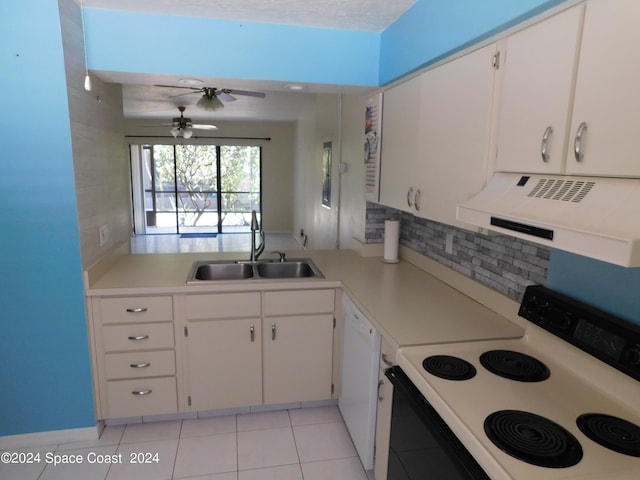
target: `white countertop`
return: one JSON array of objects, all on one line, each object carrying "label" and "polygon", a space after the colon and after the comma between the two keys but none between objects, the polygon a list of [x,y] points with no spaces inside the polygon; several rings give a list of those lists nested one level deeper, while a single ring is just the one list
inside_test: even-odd
[{"label": "white countertop", "polygon": [[[85,295],[179,294],[212,291],[236,291],[261,289],[341,287],[394,347],[423,344],[457,342],[472,340],[522,337],[524,330],[520,325],[488,308],[422,269],[404,260],[396,264],[384,264],[379,257],[365,257],[356,252],[347,250],[287,252],[290,258],[310,257],[324,274],[325,279],[283,280],[246,280],[211,282],[201,285],[186,285],[186,278],[194,261],[244,258],[241,253],[122,254],[116,257],[106,266],[95,267],[85,274]],[[488,290],[475,284],[469,291]],[[469,280],[460,282],[463,291]],[[499,294],[488,292],[488,298]]]}]

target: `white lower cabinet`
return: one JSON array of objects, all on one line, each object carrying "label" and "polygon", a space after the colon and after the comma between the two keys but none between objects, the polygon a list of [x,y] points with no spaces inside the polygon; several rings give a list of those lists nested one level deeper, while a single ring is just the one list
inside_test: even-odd
[{"label": "white lower cabinet", "polygon": [[284,290],[137,296],[95,297],[91,298],[92,352],[95,367],[97,410],[99,419],[109,419],[247,407],[268,404],[281,404],[331,399],[333,395],[335,319],[335,289],[320,288],[307,290]]},{"label": "white lower cabinet", "polygon": [[248,319],[226,319],[191,322],[188,326],[187,346],[188,354],[188,363],[187,367],[189,386],[188,390],[192,408],[197,411],[220,409],[256,405],[262,403],[261,338],[261,319],[257,317]]},{"label": "white lower cabinet", "polygon": [[333,314],[324,315],[305,315],[286,317],[274,317],[265,319],[263,331],[263,392],[265,404],[274,404],[329,399],[332,393]]},{"label": "white lower cabinet", "polygon": [[188,406],[197,411],[330,399],[332,395],[334,315],[334,289],[319,289],[315,290],[255,292],[190,295],[186,298],[187,326],[185,332]]},{"label": "white lower cabinet", "polygon": [[375,451],[374,464],[374,475],[376,480],[386,480],[388,471],[388,465],[390,441],[391,423],[393,392],[393,385],[384,374],[385,370],[395,364],[395,351],[383,336],[381,343],[381,349],[378,390],[378,401],[376,421]]},{"label": "white lower cabinet", "polygon": [[92,300],[93,340],[96,369],[97,411],[100,419],[156,415],[178,413],[173,301],[171,295],[153,296],[127,296],[96,298]]}]

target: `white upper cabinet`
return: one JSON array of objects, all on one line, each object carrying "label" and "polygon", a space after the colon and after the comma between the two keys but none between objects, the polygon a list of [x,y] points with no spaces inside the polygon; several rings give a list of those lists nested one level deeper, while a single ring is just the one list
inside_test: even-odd
[{"label": "white upper cabinet", "polygon": [[506,50],[502,64],[502,82],[499,105],[497,152],[495,170],[534,173],[562,173],[568,137],[567,132],[575,70],[584,5],[579,5],[508,37],[506,41]]},{"label": "white upper cabinet", "polygon": [[637,49],[640,44],[640,3],[636,0],[590,0],[506,38],[506,61],[504,67],[499,108],[496,171],[604,176],[640,177],[640,159],[638,144],[640,100],[640,58]]},{"label": "white upper cabinet", "polygon": [[495,70],[493,65],[496,46],[492,44],[439,66],[386,91],[384,95],[380,203],[432,220],[455,225],[457,204],[480,191],[485,184],[489,149]]},{"label": "white upper cabinet", "polygon": [[419,171],[413,174],[421,179],[421,195],[416,201],[417,215],[436,221],[469,229],[469,225],[456,221],[456,206],[482,190],[486,182],[488,157],[491,134],[491,121],[495,74],[494,61],[497,53],[496,44],[491,44],[426,72],[421,76],[420,141],[420,158]]},{"label": "white upper cabinet", "polygon": [[380,203],[405,211],[414,212],[415,192],[420,189],[418,163],[419,159],[420,97],[420,77],[415,77],[386,91],[383,98],[383,113],[381,145],[381,154]]},{"label": "white upper cabinet", "polygon": [[600,175],[640,177],[640,92],[640,2],[636,0],[592,0],[587,3],[575,94],[574,109],[571,124],[571,134],[567,154],[567,173],[583,175]]}]

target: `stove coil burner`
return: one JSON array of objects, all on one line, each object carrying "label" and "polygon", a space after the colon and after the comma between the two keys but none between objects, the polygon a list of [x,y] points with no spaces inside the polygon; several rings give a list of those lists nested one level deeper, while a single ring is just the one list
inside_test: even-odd
[{"label": "stove coil burner", "polygon": [[457,357],[445,355],[436,355],[425,358],[422,364],[424,369],[428,372],[443,379],[452,380],[465,380],[473,378],[476,374],[476,370],[474,366],[465,360]]},{"label": "stove coil burner", "polygon": [[545,364],[531,356],[518,352],[506,350],[493,350],[483,353],[480,357],[480,362],[486,369],[495,374],[513,380],[527,382],[537,382],[546,380],[550,376],[550,372],[548,368]]},{"label": "stove coil burner", "polygon": [[592,413],[580,415],[577,420],[577,425],[583,434],[595,442],[609,449],[629,456],[640,457],[640,427],[632,423],[620,418],[608,415]]},{"label": "stove coil burner", "polygon": [[546,418],[527,412],[511,410],[496,411],[486,418],[484,424],[485,433],[496,446],[509,455],[530,464],[550,468],[566,468],[577,464],[582,459],[583,451],[579,442],[571,433],[556,423]]}]

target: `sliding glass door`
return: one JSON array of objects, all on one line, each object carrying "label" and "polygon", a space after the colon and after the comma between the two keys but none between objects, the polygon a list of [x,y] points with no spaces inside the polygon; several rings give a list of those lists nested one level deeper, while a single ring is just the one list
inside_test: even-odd
[{"label": "sliding glass door", "polygon": [[256,146],[176,145],[145,145],[132,147],[132,191],[136,233],[156,234],[165,233],[195,234],[250,231],[250,210],[261,211],[260,192],[261,149]]}]

